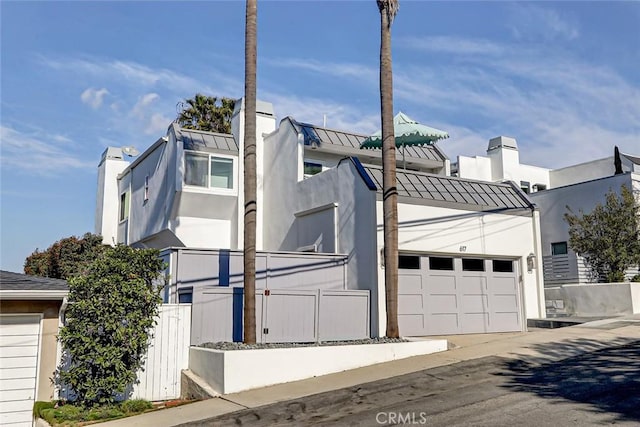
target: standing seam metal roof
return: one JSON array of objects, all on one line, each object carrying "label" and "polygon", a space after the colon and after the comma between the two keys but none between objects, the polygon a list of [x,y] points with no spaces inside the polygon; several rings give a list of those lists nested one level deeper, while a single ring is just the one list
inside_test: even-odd
[{"label": "standing seam metal roof", "polygon": [[[531,203],[515,188],[507,183],[488,183],[411,171],[397,170],[397,187],[399,196],[426,200],[430,200],[477,207],[481,210],[510,209],[532,208]],[[382,192],[382,169],[378,167],[366,166],[365,169],[376,185],[378,192]]]},{"label": "standing seam metal roof", "polygon": [[[299,122],[289,117],[293,125],[303,134],[305,146],[314,143],[322,146],[322,144],[329,144],[355,150],[355,153],[362,152],[360,145],[367,137],[367,135],[325,128],[306,123]],[[426,145],[422,146],[410,146],[404,148],[406,159],[417,158],[443,162],[447,158],[435,145]],[[397,149],[397,159],[402,159],[402,149]]]},{"label": "standing seam metal roof", "polygon": [[176,132],[177,136],[183,143],[184,148],[190,150],[196,150],[200,147],[205,147],[224,151],[228,151],[236,153],[239,151],[238,144],[233,136],[233,135],[187,129],[176,126]]}]

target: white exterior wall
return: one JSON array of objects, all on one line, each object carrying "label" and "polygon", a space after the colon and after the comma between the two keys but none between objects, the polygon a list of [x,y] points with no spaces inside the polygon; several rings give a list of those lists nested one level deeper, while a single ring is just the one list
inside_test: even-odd
[{"label": "white exterior wall", "polygon": [[600,159],[590,162],[580,164],[550,171],[550,183],[553,188],[592,180],[605,177],[611,176],[615,173],[615,169],[613,157]]},{"label": "white exterior wall", "polygon": [[119,196],[117,176],[124,171],[129,164],[125,159],[109,158],[108,153],[111,150],[119,150],[122,157],[122,150],[110,147],[105,152],[105,157],[98,167],[95,221],[95,233],[100,234],[103,238],[103,243],[113,245],[117,242],[118,221],[119,207]]},{"label": "white exterior wall", "polygon": [[[268,166],[265,162],[264,145],[264,136],[276,131],[276,121],[272,104],[258,100],[256,107],[257,112],[256,127],[256,147],[257,201],[256,246],[257,251],[264,248],[263,234],[264,236],[264,203],[265,201],[264,190],[265,173],[268,173]],[[231,122],[232,128],[232,132],[238,143],[239,148],[238,177],[238,187],[240,190],[238,194],[237,207],[238,216],[237,225],[237,248],[242,250],[244,243],[244,161],[244,128],[245,124],[244,115],[244,97],[236,102],[236,108]]]},{"label": "white exterior wall", "polygon": [[476,156],[472,157],[458,156],[457,159],[459,175],[460,176],[465,178],[486,181],[493,181],[492,176],[492,172],[491,159],[487,157]]},{"label": "white exterior wall", "polygon": [[[542,258],[537,254],[535,217],[514,215],[495,214],[399,203],[398,208],[399,234],[399,251],[415,253],[440,253],[458,256],[501,257],[516,259],[522,277],[521,290],[525,318],[544,317],[544,311],[540,300],[544,301],[541,262],[537,263],[537,268],[531,272],[527,271],[526,258],[531,253],[535,253],[538,261]],[[386,330],[385,310],[384,271],[381,266],[380,252],[384,244],[383,225],[383,202],[378,200],[376,208],[378,220],[377,246],[378,262],[379,303],[380,321],[379,326],[381,333]]]}]

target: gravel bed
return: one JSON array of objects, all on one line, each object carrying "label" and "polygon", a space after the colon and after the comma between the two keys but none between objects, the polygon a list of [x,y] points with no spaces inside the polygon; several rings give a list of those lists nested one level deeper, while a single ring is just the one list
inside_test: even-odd
[{"label": "gravel bed", "polygon": [[392,338],[382,337],[380,338],[373,338],[344,341],[332,341],[313,343],[265,343],[247,344],[239,342],[212,342],[200,344],[198,347],[220,350],[239,350],[262,349],[288,348],[305,347],[331,346],[350,345],[358,345],[377,344],[392,343],[409,342],[408,340],[401,338]]}]

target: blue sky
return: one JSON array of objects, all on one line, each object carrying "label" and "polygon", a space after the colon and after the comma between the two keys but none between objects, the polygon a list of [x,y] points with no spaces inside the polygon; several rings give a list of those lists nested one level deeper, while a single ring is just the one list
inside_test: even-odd
[{"label": "blue sky", "polygon": [[[102,151],[108,146],[136,145],[142,151],[162,135],[176,115],[176,103],[197,93],[241,98],[243,88],[244,2],[117,2],[1,2],[1,27],[1,184],[1,240],[0,269],[21,271],[25,257],[37,248],[44,249],[58,239],[94,230],[96,168]],[[396,112],[401,110],[422,123],[448,131],[451,138],[439,144],[454,162],[457,155],[483,155],[489,138],[503,134],[517,138],[522,162],[547,167],[560,167],[611,155],[615,144],[625,153],[640,154],[640,2],[442,2],[402,1],[393,29],[394,100]],[[328,127],[370,133],[379,127],[378,69],[379,15],[374,0],[366,1],[315,1],[259,2],[258,33],[258,98],[272,102],[279,118],[290,115],[300,120],[321,124],[325,113]]]}]

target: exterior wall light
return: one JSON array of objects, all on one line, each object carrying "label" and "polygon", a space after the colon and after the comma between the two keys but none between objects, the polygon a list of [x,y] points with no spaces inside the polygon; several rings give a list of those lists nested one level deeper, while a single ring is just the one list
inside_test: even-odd
[{"label": "exterior wall light", "polygon": [[527,269],[528,273],[530,273],[535,269],[535,265],[536,257],[533,253],[530,253],[527,257]]}]

